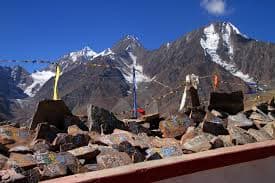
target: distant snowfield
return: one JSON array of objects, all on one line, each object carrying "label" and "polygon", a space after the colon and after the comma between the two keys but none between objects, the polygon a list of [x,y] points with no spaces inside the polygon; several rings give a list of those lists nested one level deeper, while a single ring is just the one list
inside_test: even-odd
[{"label": "distant snowfield", "polygon": [[24,93],[28,95],[29,96],[33,97],[37,92],[48,80],[54,76],[55,76],[55,73],[51,71],[39,71],[32,73],[31,76],[33,80],[33,83],[25,89]]},{"label": "distant snowfield", "polygon": [[232,62],[233,57],[234,53],[234,49],[233,46],[230,41],[231,31],[231,27],[233,31],[234,31],[238,34],[246,38],[248,37],[244,35],[240,33],[240,32],[236,27],[231,24],[225,24],[227,23],[223,24],[222,32],[223,32],[222,38],[223,44],[224,45],[228,48],[228,53],[230,60],[231,61],[226,61],[221,59],[217,52],[218,46],[219,46],[220,38],[219,34],[215,31],[215,28],[213,24],[212,24],[204,29],[204,32],[205,38],[201,38],[200,42],[201,46],[208,55],[210,55],[212,61],[220,65],[228,71],[233,75],[240,78],[241,79],[246,82],[254,82],[254,79],[247,74],[245,74],[237,68],[237,67],[234,62]]}]

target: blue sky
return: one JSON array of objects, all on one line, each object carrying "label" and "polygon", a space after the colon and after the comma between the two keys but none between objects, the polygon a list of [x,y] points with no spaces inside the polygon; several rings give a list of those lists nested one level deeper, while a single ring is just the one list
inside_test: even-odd
[{"label": "blue sky", "polygon": [[[147,49],[156,49],[162,44],[174,40],[188,32],[214,21],[230,21],[244,33],[250,37],[264,41],[275,42],[275,25],[274,21],[275,13],[275,0],[207,0],[0,0],[0,59],[42,59],[53,60],[71,51],[78,50],[87,45],[96,51],[100,51],[111,46],[123,36],[129,34],[136,35]],[[29,71],[42,67],[39,65],[30,65],[26,64],[25,66]]]}]

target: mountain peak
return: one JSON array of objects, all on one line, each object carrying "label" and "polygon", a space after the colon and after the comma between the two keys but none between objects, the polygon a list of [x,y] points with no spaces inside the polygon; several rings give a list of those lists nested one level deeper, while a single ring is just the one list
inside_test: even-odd
[{"label": "mountain peak", "polygon": [[132,51],[138,48],[143,48],[143,47],[138,38],[132,35],[127,35],[125,36],[116,43],[112,48],[112,49],[115,53],[119,53],[125,51]]},{"label": "mountain peak", "polygon": [[233,23],[226,21],[222,22],[218,22],[212,23],[206,27],[213,25],[216,27],[217,27],[221,30],[223,30],[227,29],[228,32],[231,32],[236,34],[246,39],[249,39],[249,37],[242,33],[237,26],[236,27]]},{"label": "mountain peak", "polygon": [[71,60],[74,62],[78,60],[78,59],[82,57],[82,58],[84,57],[85,59],[89,59],[95,56],[96,55],[98,54],[89,47],[90,46],[85,46],[84,48],[78,51],[71,52],[63,57]]}]

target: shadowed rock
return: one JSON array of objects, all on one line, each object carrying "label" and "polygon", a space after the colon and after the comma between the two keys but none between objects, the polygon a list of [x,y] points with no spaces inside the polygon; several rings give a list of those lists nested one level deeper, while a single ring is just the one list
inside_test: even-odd
[{"label": "shadowed rock", "polygon": [[238,92],[226,93],[220,93],[212,92],[210,95],[210,104],[208,108],[210,112],[212,109],[216,109],[214,110],[225,112],[229,114],[234,115],[244,110],[243,98],[243,92],[241,91],[236,91]]},{"label": "shadowed rock", "polygon": [[45,100],[39,102],[36,112],[33,118],[32,122],[30,126],[30,129],[35,129],[38,124],[41,123],[47,122],[49,125],[53,125],[59,129],[61,130],[65,130],[65,118],[68,116],[73,116],[71,112],[64,102],[61,100],[55,100],[57,101],[51,100]]},{"label": "shadowed rock", "polygon": [[113,113],[106,110],[105,109],[94,106],[90,106],[89,108],[88,106],[88,117],[90,125],[90,129],[99,133],[103,132],[105,134],[110,134],[114,131],[113,130],[117,128],[118,129],[126,130],[124,123],[116,118]]}]

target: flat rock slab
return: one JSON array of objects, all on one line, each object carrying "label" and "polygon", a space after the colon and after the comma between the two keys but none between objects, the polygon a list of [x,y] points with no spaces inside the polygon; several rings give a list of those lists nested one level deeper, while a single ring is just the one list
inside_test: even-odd
[{"label": "flat rock slab", "polygon": [[158,153],[162,158],[166,158],[170,157],[183,155],[182,149],[178,146],[166,146],[168,147],[157,148],[153,148],[146,150],[147,155],[148,159],[149,157],[153,158],[151,157],[156,153]]},{"label": "flat rock slab", "polygon": [[272,138],[266,131],[262,129],[258,130],[253,129],[249,129],[248,132],[250,135],[254,137],[257,141],[258,142],[260,142],[268,140],[272,140]]},{"label": "flat rock slab", "polygon": [[98,149],[92,146],[82,146],[84,147],[80,147],[69,151],[67,151],[79,159],[86,159],[90,160],[95,158],[100,152]]},{"label": "flat rock slab", "polygon": [[7,163],[8,165],[8,167],[13,168],[11,167],[17,166],[21,168],[27,169],[34,168],[36,166],[36,162],[32,155],[30,154],[23,154],[15,153],[11,153],[9,159]]},{"label": "flat rock slab", "polygon": [[44,100],[39,102],[37,109],[33,118],[33,120],[30,126],[30,129],[35,129],[38,124],[41,123],[47,122],[48,124],[53,125],[59,129],[61,130],[65,130],[65,118],[68,116],[72,116],[72,114],[68,107],[66,105],[62,100]]},{"label": "flat rock slab", "polygon": [[246,127],[250,127],[254,125],[252,124],[254,124],[252,120],[248,119],[245,114],[241,113],[239,113],[235,115],[229,115],[228,118],[228,126]]},{"label": "flat rock slab", "polygon": [[197,152],[209,150],[211,148],[211,144],[210,143],[204,135],[199,135],[195,137],[186,141],[182,146],[183,149],[192,151],[193,152]]},{"label": "flat rock slab", "polygon": [[132,161],[128,154],[124,152],[111,152],[107,153],[102,153],[98,155],[96,159],[97,159],[98,168],[101,169],[112,168],[120,166],[127,165],[132,163]]},{"label": "flat rock slab", "polygon": [[234,115],[244,110],[244,106],[243,99],[244,99],[243,92],[241,91],[236,91],[238,92],[226,93],[222,93],[212,92],[210,95],[210,104],[208,108],[210,112],[213,109],[219,111],[225,112],[229,114]]},{"label": "flat rock slab", "polygon": [[10,154],[11,153],[14,152],[15,153],[19,153],[23,154],[32,153],[31,149],[29,147],[25,146],[16,146],[14,147],[9,149]]},{"label": "flat rock slab", "polygon": [[241,128],[237,127],[234,127],[232,126],[228,128],[231,139],[233,144],[238,145],[242,145],[250,143],[252,143],[256,142],[256,139],[252,136],[245,130]]}]

